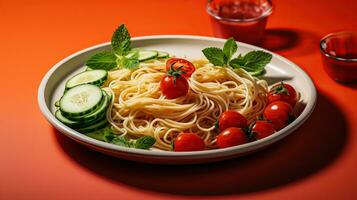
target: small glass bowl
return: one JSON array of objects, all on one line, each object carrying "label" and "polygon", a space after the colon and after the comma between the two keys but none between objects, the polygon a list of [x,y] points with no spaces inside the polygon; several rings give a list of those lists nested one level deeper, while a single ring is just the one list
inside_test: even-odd
[{"label": "small glass bowl", "polygon": [[271,0],[208,0],[206,7],[206,12],[210,15],[213,32],[216,37],[225,38],[234,37],[238,41],[253,44],[258,44],[262,39],[264,35],[268,17],[271,15],[273,6]]},{"label": "small glass bowl", "polygon": [[331,78],[337,81],[346,83],[351,82],[357,81],[357,32],[348,31],[344,32],[338,32],[329,34],[320,40],[320,50],[322,54],[322,58],[324,65],[324,69]]}]

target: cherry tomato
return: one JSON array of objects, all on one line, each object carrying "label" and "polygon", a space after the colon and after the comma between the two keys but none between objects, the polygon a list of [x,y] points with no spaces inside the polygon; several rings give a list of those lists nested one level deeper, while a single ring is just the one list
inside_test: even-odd
[{"label": "cherry tomato", "polygon": [[204,150],[205,148],[205,144],[202,138],[195,134],[189,132],[186,132],[179,134],[177,138],[174,141],[174,151],[197,151]]},{"label": "cherry tomato", "polygon": [[181,76],[183,71],[179,69],[173,69],[173,66],[162,79],[160,83],[160,88],[162,92],[165,96],[166,98],[171,99],[177,98],[181,96],[185,96],[188,93],[189,87],[188,81],[183,77]]},{"label": "cherry tomato", "polygon": [[172,66],[174,69],[178,69],[179,68],[183,71],[182,76],[186,78],[190,77],[195,70],[195,68],[193,64],[189,61],[184,59],[178,58],[170,58],[166,63],[166,70],[169,71]]},{"label": "cherry tomato", "polygon": [[282,82],[281,83],[274,86],[272,88],[268,94],[268,99],[269,103],[276,101],[284,101],[288,103],[293,107],[294,107],[297,101],[297,94],[296,90],[290,85]]},{"label": "cherry tomato", "polygon": [[292,112],[292,108],[291,105],[283,101],[275,101],[271,103],[270,103],[265,109],[263,114],[265,118],[271,122],[272,123],[275,130],[279,130],[283,128],[288,124],[289,120],[289,118]]},{"label": "cherry tomato", "polygon": [[223,112],[219,118],[218,125],[219,125],[219,129],[223,131],[224,130],[230,127],[235,127],[242,128],[246,126],[247,126],[247,120],[244,116],[237,112],[235,111],[229,110],[224,112]]},{"label": "cherry tomato", "polygon": [[266,121],[259,120],[257,121],[256,121],[252,129],[253,134],[256,139],[261,139],[273,134],[275,132],[274,128],[272,124]]},{"label": "cherry tomato", "polygon": [[230,127],[221,132],[217,137],[217,139],[216,143],[219,148],[224,148],[238,145],[243,144],[248,142],[247,136],[246,135],[244,131],[240,128],[234,127]]}]

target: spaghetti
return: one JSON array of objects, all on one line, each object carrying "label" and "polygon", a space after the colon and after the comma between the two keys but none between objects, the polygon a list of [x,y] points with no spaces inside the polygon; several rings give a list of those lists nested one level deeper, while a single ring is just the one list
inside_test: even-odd
[{"label": "spaghetti", "polygon": [[109,72],[107,88],[113,92],[114,96],[112,104],[109,108],[107,115],[107,119],[112,126],[114,133],[135,137],[146,135],[154,137],[156,141],[155,147],[168,151],[173,140],[181,132],[188,131],[197,134],[204,139],[206,146],[213,148],[217,134],[215,130],[215,124],[221,114],[227,110],[234,110],[246,117],[249,123],[262,113],[267,102],[266,97],[268,86],[266,81],[257,79],[242,69],[234,69],[212,65],[205,60],[195,60],[191,62],[196,66],[196,70],[188,80],[190,89],[187,95],[173,99],[167,99],[162,93],[160,89],[160,82],[165,73],[165,62],[158,60],[148,63],[140,63],[140,67],[135,70],[121,69]]}]

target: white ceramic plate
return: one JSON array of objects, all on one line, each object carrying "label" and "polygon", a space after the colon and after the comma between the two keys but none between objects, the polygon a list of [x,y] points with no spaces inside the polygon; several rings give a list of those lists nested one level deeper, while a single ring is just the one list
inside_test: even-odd
[{"label": "white ceramic plate", "polygon": [[[84,64],[89,57],[97,52],[110,49],[110,43],[104,43],[83,50],[73,54],[58,63],[49,70],[41,82],[38,93],[38,100],[41,111],[51,124],[63,134],[76,141],[95,150],[118,157],[131,160],[151,163],[174,164],[184,164],[210,162],[241,156],[261,149],[283,138],[291,133],[304,123],[313,111],[316,101],[316,91],[313,83],[306,73],[296,65],[288,60],[280,56],[273,53],[273,58],[271,63],[266,67],[267,73],[264,78],[271,84],[284,80],[288,83],[292,84],[300,93],[300,105],[304,105],[300,110],[297,119],[280,131],[266,138],[246,144],[228,148],[193,152],[172,152],[156,150],[143,150],[123,147],[96,140],[86,136],[64,125],[54,117],[54,102],[60,98],[63,93],[65,81],[74,74],[84,70]],[[148,49],[153,49],[165,51],[178,57],[199,58],[203,57],[201,50],[207,47],[215,46],[222,48],[225,40],[216,38],[195,36],[167,35],[162,36],[153,36],[137,37],[132,39],[132,46]],[[261,48],[239,42],[238,53],[243,53]]]}]

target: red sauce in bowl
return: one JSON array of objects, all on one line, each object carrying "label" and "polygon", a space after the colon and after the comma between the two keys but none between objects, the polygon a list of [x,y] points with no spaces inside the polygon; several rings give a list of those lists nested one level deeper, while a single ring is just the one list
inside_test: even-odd
[{"label": "red sauce in bowl", "polygon": [[207,11],[210,15],[213,28],[214,35],[218,37],[225,38],[234,37],[236,40],[248,43],[255,44],[260,42],[264,34],[268,16],[272,13],[272,6],[271,1],[267,0],[211,0],[207,5]]},{"label": "red sauce in bowl", "polygon": [[357,81],[357,32],[342,32],[330,34],[323,38],[320,43],[321,52],[325,70],[330,77],[337,81],[344,82],[353,82]]}]

